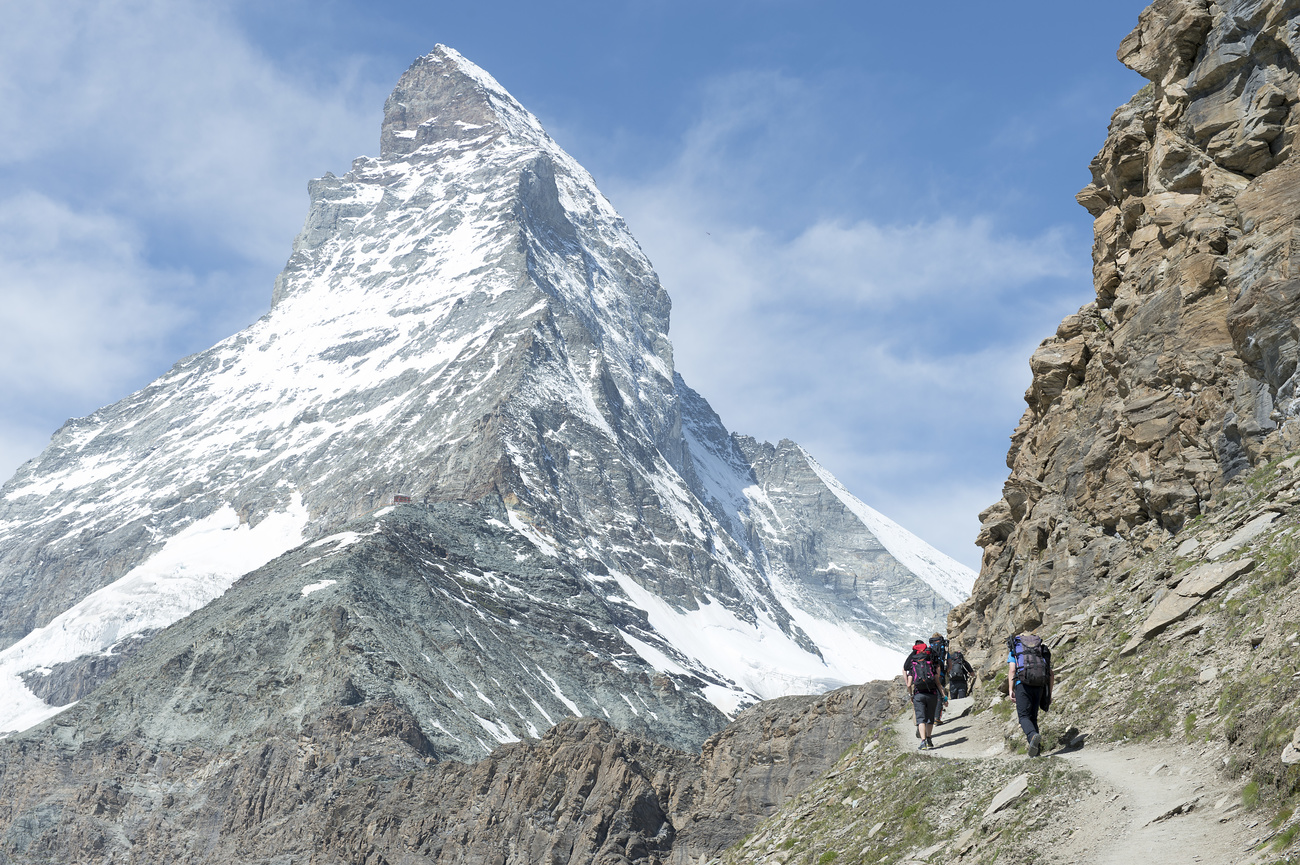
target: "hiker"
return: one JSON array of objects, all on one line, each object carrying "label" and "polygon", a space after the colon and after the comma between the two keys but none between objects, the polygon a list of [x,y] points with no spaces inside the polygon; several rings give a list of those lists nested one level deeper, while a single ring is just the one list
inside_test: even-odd
[{"label": "hiker", "polygon": [[[931,635],[928,646],[933,660],[939,672],[940,682],[946,692],[948,684],[947,677],[948,643],[944,636],[936,632]],[[942,717],[948,698],[944,696],[940,703],[935,723],[940,726],[943,722]]]},{"label": "hiker", "polygon": [[924,640],[918,639],[904,663],[904,671],[909,695],[912,699],[917,727],[916,736],[922,740],[919,750],[933,749],[932,734],[934,724],[938,717],[940,700],[943,695],[943,687],[940,682],[940,670]]},{"label": "hiker", "polygon": [[1013,636],[1008,639],[1008,683],[1010,696],[1015,704],[1019,722],[1028,742],[1028,756],[1033,757],[1040,756],[1042,745],[1038,722],[1038,712],[1047,710],[1050,704],[1054,675],[1052,668],[1050,651],[1038,636],[1031,633]]},{"label": "hiker", "polygon": [[965,658],[959,646],[950,652],[947,667],[947,682],[950,696],[955,699],[967,697],[970,690],[968,684],[970,675],[974,672],[973,668]]}]

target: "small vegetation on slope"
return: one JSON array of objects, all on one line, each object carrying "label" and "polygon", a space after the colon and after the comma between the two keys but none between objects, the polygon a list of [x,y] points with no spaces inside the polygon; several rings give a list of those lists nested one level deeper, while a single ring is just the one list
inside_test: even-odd
[{"label": "small vegetation on slope", "polygon": [[[897,862],[920,851],[947,851],[946,858],[974,850],[972,861],[1049,862],[1039,830],[1059,825],[1059,819],[1089,784],[1089,777],[1058,761],[1002,760],[950,760],[901,751],[894,742],[892,728],[884,727],[871,738],[849,750],[835,768],[723,857],[723,863],[806,865]],[[1028,792],[1006,809],[987,819],[983,816],[994,796],[1021,772],[1029,775]]]},{"label": "small vegetation on slope", "polygon": [[[1242,784],[1242,806],[1259,812],[1261,844],[1286,851],[1300,833],[1300,764],[1283,763],[1282,755],[1300,724],[1300,538],[1300,457],[1293,456],[1261,467],[1223,490],[1211,511],[1199,517],[1151,553],[1131,562],[1072,618],[1039,629],[1053,648],[1059,671],[1054,714],[1090,733],[1090,741],[1169,741],[1196,748],[1202,758],[1214,760],[1227,778]],[[1186,616],[1126,654],[1123,649],[1159,602],[1177,588],[1184,574],[1208,561],[1205,554],[1244,526],[1271,511],[1280,515],[1262,535],[1214,559],[1220,562],[1251,558],[1255,568],[1214,591]],[[979,696],[983,706],[990,702],[991,688]]]}]

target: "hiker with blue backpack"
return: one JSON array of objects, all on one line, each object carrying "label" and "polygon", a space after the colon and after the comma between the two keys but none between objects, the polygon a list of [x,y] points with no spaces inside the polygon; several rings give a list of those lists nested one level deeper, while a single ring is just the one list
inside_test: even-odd
[{"label": "hiker with blue backpack", "polygon": [[1031,633],[1012,636],[1008,640],[1008,686],[1010,697],[1015,704],[1019,723],[1027,738],[1029,757],[1038,757],[1042,748],[1041,736],[1038,725],[1038,714],[1040,710],[1047,711],[1050,705],[1054,675],[1052,668],[1050,651],[1039,637]]},{"label": "hiker with blue backpack", "polygon": [[919,750],[929,750],[934,747],[932,737],[933,727],[939,716],[940,701],[944,695],[944,688],[941,682],[941,670],[929,647],[924,640],[917,640],[903,667],[909,694],[912,698],[917,728],[916,736],[922,740]]}]

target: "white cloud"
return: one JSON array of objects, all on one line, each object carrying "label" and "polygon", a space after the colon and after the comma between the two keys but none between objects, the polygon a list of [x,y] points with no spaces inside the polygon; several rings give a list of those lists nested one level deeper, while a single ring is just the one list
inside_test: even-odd
[{"label": "white cloud", "polygon": [[141,359],[153,352],[164,336],[187,316],[169,297],[187,277],[156,271],[143,260],[140,238],[129,223],[110,215],[79,213],[44,196],[28,193],[0,201],[0,330],[7,336],[0,344],[0,389],[7,399],[37,400],[53,391],[68,398],[92,398],[138,372]]},{"label": "white cloud", "polygon": [[[58,3],[7,3],[0,39],[0,125],[0,166],[39,165],[94,183],[90,194],[140,218],[182,218],[186,229],[245,257],[283,261],[289,239],[302,218],[306,178],[339,168],[376,142],[382,91],[355,84],[355,62],[343,61],[340,80],[326,83],[293,79],[255,49],[233,22],[230,4],[147,0],[68,0]],[[58,187],[58,178],[46,175],[45,183]]]},{"label": "white cloud", "polygon": [[178,358],[207,347],[252,320],[268,307],[273,276],[283,264],[306,210],[306,181],[329,170],[345,171],[354,156],[376,150],[380,109],[387,86],[363,81],[360,61],[344,58],[315,68],[328,71],[328,81],[296,77],[261,53],[238,27],[235,3],[180,0],[68,0],[58,3],[0,2],[0,182],[9,194],[0,204],[0,464],[0,479],[29,457],[65,418],[113,402],[160,373]]},{"label": "white cloud", "polygon": [[166,337],[190,315],[172,299],[186,288],[192,277],[153,268],[143,259],[141,238],[129,222],[108,214],[78,212],[63,204],[32,192],[0,200],[0,344],[0,403],[8,408],[0,418],[0,474],[7,478],[16,466],[35,454],[72,405],[89,412],[147,372],[148,363],[161,353]]},{"label": "white cloud", "polygon": [[[979,552],[973,545],[979,510],[997,499],[1004,475],[1007,437],[1025,408],[1020,396],[1029,381],[1028,358],[1033,346],[1090,295],[1086,259],[1073,254],[1071,238],[1058,228],[1011,232],[991,215],[960,212],[920,221],[902,221],[894,212],[819,216],[799,222],[800,202],[791,202],[792,219],[772,215],[781,199],[759,202],[771,176],[819,169],[789,161],[789,100],[802,92],[798,84],[771,77],[779,86],[752,88],[727,82],[711,90],[704,115],[672,164],[648,178],[611,183],[614,200],[651,258],[674,302],[672,336],[678,370],[713,404],[731,429],[765,439],[794,438],[837,474],[856,494],[954,557],[978,568]],[[800,108],[798,138],[816,134],[816,118]],[[768,163],[754,134],[776,136]]]}]

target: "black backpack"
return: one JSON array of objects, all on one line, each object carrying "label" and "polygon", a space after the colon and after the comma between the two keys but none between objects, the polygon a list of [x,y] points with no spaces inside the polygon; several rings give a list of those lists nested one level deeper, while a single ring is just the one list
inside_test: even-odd
[{"label": "black backpack", "polygon": [[914,690],[923,693],[932,693],[937,692],[937,678],[934,662],[929,651],[916,652],[911,664],[911,672]]},{"label": "black backpack", "polygon": [[948,644],[945,638],[941,637],[937,639],[931,639],[929,645],[929,649],[934,661],[942,671],[947,669],[948,655]]},{"label": "black backpack", "polygon": [[966,664],[963,653],[956,651],[949,654],[948,669],[948,679],[963,680],[967,678]]},{"label": "black backpack", "polygon": [[1031,634],[1014,636],[1008,639],[1009,652],[1014,659],[1017,677],[1022,684],[1032,687],[1042,687],[1048,685],[1050,674],[1050,655],[1038,636]]}]

